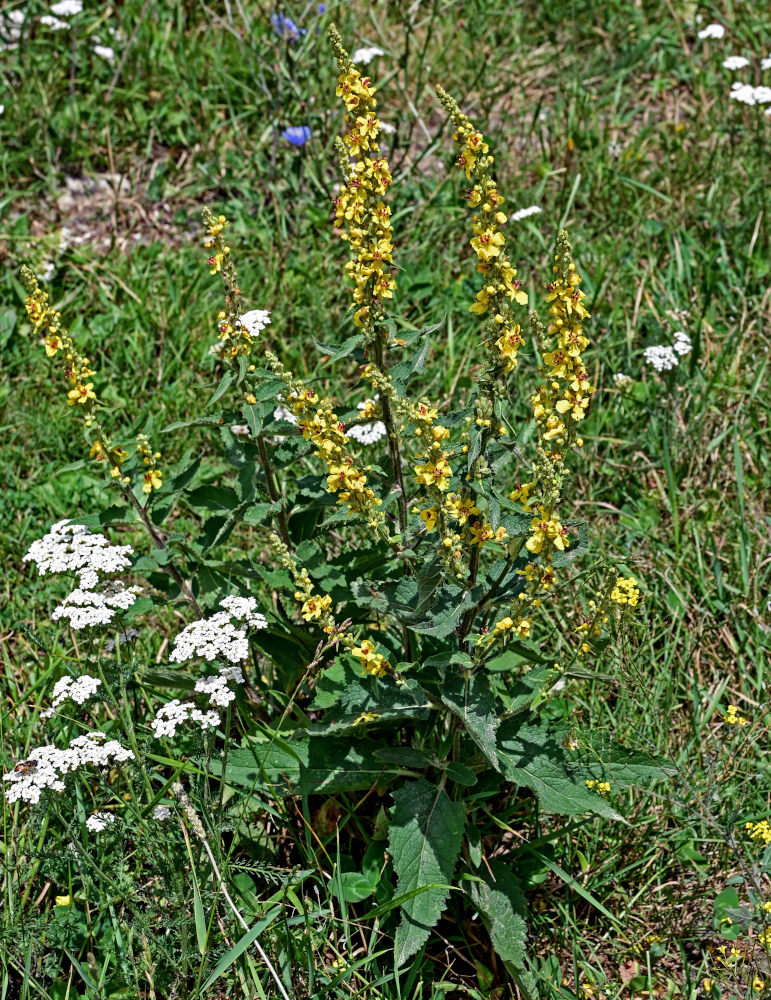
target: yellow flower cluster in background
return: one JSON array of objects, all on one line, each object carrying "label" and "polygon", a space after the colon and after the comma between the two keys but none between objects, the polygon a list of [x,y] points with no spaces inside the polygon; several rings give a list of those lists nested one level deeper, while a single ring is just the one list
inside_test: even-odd
[{"label": "yellow flower cluster in background", "polygon": [[346,272],[355,284],[353,295],[355,325],[369,332],[379,312],[378,307],[382,300],[393,297],[397,284],[392,271],[391,210],[382,199],[393,180],[388,164],[377,141],[382,127],[376,112],[375,88],[368,77],[362,75],[352,62],[336,29],[331,27],[329,36],[340,70],[336,95],[342,99],[347,111],[345,121],[348,128],[339,150],[345,181],[335,201],[335,218],[351,248],[351,258],[346,265]]},{"label": "yellow flower cluster in background", "polygon": [[596,780],[586,780],[586,785],[588,789],[593,790],[604,798],[610,792],[611,786],[609,782]]},{"label": "yellow flower cluster in background", "polygon": [[517,273],[506,254],[505,238],[499,228],[508,220],[501,208],[504,201],[490,172],[494,159],[484,138],[450,95],[439,86],[437,93],[455,128],[453,138],[459,150],[457,161],[472,185],[467,195],[470,206],[480,209],[473,222],[474,236],[469,241],[477,256],[477,269],[486,281],[469,310],[481,316],[488,315],[487,336],[488,346],[504,374],[511,372],[517,364],[517,351],[524,342],[519,324],[513,318],[511,304],[527,305],[528,297],[515,277]]},{"label": "yellow flower cluster in background", "polygon": [[44,348],[49,359],[56,357],[63,363],[64,373],[70,386],[67,396],[68,405],[78,408],[88,429],[92,426],[97,403],[97,398],[91,378],[95,373],[90,366],[89,359],[79,353],[72,339],[61,323],[61,315],[51,306],[48,294],[40,288],[34,272],[28,266],[22,266],[21,273],[27,292],[25,305],[34,333],[44,332]]},{"label": "yellow flower cluster in background", "polygon": [[159,490],[162,485],[162,474],[157,462],[161,457],[160,452],[154,452],[146,435],[140,433],[137,437],[137,451],[142,458],[146,468],[143,477],[143,492],[148,495],[154,490]]},{"label": "yellow flower cluster in background", "polygon": [[610,598],[614,603],[631,608],[636,608],[640,600],[640,592],[636,585],[638,581],[633,577],[624,578],[620,576],[616,581],[615,586],[611,592]]},{"label": "yellow flower cluster in background", "polygon": [[750,839],[765,845],[771,844],[771,825],[767,820],[763,820],[756,823],[748,822],[744,825]]},{"label": "yellow flower cluster in background", "polygon": [[241,355],[248,356],[252,351],[253,339],[247,327],[240,322],[241,307],[237,271],[224,235],[229,223],[224,215],[215,216],[206,206],[201,213],[206,231],[203,246],[211,252],[207,261],[211,274],[221,273],[225,289],[225,297],[226,309],[219,312],[217,319],[218,338],[220,342],[219,355],[223,360],[232,360]]},{"label": "yellow flower cluster in background", "polygon": [[728,725],[737,725],[741,727],[748,725],[748,720],[739,714],[738,706],[730,705],[728,708],[724,717],[724,722]]}]

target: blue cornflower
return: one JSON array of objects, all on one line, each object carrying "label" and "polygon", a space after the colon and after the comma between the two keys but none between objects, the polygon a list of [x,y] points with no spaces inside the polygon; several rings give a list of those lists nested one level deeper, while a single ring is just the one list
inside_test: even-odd
[{"label": "blue cornflower", "polygon": [[311,137],[311,130],[309,126],[305,125],[299,126],[291,126],[286,128],[281,134],[283,138],[293,145],[298,147],[304,145]]},{"label": "blue cornflower", "polygon": [[302,35],[306,33],[306,29],[298,26],[291,17],[279,12],[275,12],[270,17],[270,22],[276,34],[286,38],[290,41],[297,41]]}]

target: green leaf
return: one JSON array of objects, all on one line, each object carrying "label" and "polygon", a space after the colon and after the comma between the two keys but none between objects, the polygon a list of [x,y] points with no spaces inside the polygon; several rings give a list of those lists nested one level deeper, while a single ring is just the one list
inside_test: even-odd
[{"label": "green leaf", "polygon": [[217,388],[212,396],[209,400],[207,405],[211,406],[221,398],[229,388],[234,379],[234,374],[231,372],[227,372],[222,378]]},{"label": "green leaf", "polygon": [[626,822],[609,802],[586,786],[586,780],[602,780],[611,783],[611,795],[620,788],[640,785],[674,772],[667,762],[624,747],[607,734],[591,735],[588,752],[568,749],[568,737],[572,731],[569,725],[557,725],[541,722],[529,724],[519,719],[510,719],[501,725],[499,731],[498,754],[504,775],[512,781],[534,790],[543,809],[547,812],[564,815],[578,815],[592,812],[610,819]]},{"label": "green leaf", "polygon": [[441,700],[463,723],[466,730],[491,765],[497,770],[501,771],[496,748],[496,734],[499,722],[495,708],[495,703],[486,677],[481,674],[476,674],[469,678],[467,685],[462,676],[457,676],[442,686],[441,693]]},{"label": "green leaf", "polygon": [[239,499],[234,490],[210,485],[205,485],[192,490],[186,497],[187,502],[193,507],[214,511],[228,513],[239,505]]},{"label": "green leaf", "polygon": [[435,610],[428,618],[411,626],[415,632],[440,638],[444,638],[452,633],[458,625],[464,612],[474,605],[473,597],[469,591],[461,592],[460,587],[451,587],[439,591],[435,599]]},{"label": "green leaf", "polygon": [[482,866],[478,873],[482,880],[470,882],[468,890],[472,902],[481,915],[488,930],[496,954],[512,967],[512,974],[520,989],[527,997],[533,994],[535,985],[530,975],[525,971],[525,957],[527,953],[527,903],[519,880],[507,866],[499,861],[491,860],[488,866]]},{"label": "green leaf", "polygon": [[[247,738],[229,753],[224,776],[229,784],[260,788],[270,787],[273,794],[297,794],[304,791],[310,794],[327,794],[340,791],[366,789],[384,780],[386,775],[398,773],[398,768],[384,763],[374,756],[379,744],[373,740],[328,737],[303,731],[296,735],[287,734],[283,737],[265,738]],[[211,767],[214,774],[221,774],[221,763],[212,760]]]},{"label": "green leaf", "polygon": [[349,337],[340,345],[324,344],[312,338],[315,346],[322,354],[329,355],[328,361],[326,362],[325,367],[340,359],[349,355],[361,344],[362,338],[362,334],[358,333]]},{"label": "green leaf", "polygon": [[394,809],[389,830],[389,850],[398,879],[397,893],[419,892],[402,905],[402,919],[395,936],[395,966],[400,967],[423,946],[444,909],[461,845],[464,825],[464,811],[462,803],[451,801],[444,790],[432,786],[422,779],[404,785],[394,793]]}]

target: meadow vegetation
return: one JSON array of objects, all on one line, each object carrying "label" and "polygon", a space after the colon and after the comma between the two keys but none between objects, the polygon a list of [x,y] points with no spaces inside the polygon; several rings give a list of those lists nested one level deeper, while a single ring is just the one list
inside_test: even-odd
[{"label": "meadow vegetation", "polygon": [[766,686],[771,644],[768,388],[770,289],[767,168],[771,111],[771,11],[740,4],[403,2],[265,5],[126,1],[114,6],[30,0],[0,9],[0,344],[3,350],[0,535],[3,581],[1,997],[622,997],[755,998],[771,995],[771,841]]}]

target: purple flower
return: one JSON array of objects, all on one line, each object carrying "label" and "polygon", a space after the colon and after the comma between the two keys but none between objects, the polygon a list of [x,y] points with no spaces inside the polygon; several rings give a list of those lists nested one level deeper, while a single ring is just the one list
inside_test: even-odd
[{"label": "purple flower", "polygon": [[303,146],[311,137],[311,130],[309,126],[305,125],[293,126],[288,127],[281,133],[282,137],[295,146]]},{"label": "purple flower", "polygon": [[279,12],[276,12],[270,15],[270,22],[274,30],[275,34],[286,38],[290,41],[297,41],[300,37],[306,33],[306,29],[298,26],[291,17]]}]

